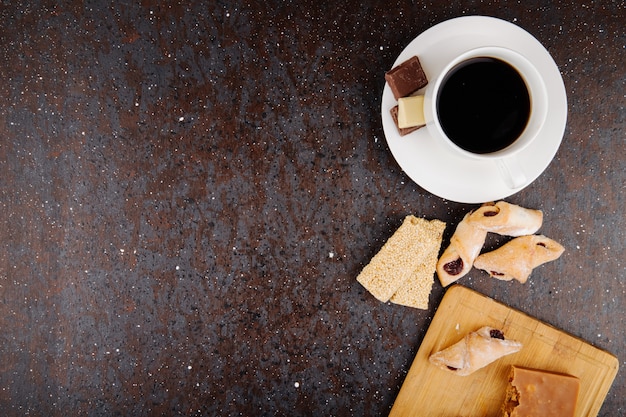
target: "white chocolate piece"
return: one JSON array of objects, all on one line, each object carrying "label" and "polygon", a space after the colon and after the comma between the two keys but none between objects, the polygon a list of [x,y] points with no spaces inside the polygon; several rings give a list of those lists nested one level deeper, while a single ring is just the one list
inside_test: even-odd
[{"label": "white chocolate piece", "polygon": [[410,96],[408,97],[398,98],[398,128],[408,128],[421,126],[425,125],[424,111],[423,106],[424,100],[424,96]]}]

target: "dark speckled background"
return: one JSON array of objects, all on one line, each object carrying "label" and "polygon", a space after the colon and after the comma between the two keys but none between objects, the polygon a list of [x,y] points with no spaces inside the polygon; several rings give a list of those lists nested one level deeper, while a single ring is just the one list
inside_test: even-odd
[{"label": "dark speckled background", "polygon": [[[379,115],[384,76],[406,44],[427,28],[455,16],[478,14],[499,17],[523,27],[539,39],[553,56],[563,74],[570,108],[564,141],[554,161],[537,181],[508,201],[545,211],[543,232],[568,247],[562,258],[537,270],[525,286],[496,281],[476,271],[462,283],[529,313],[615,354],[623,368],[626,360],[625,171],[625,122],[626,7],[623,1],[499,2],[321,2],[115,2],[114,7],[100,1],[36,2],[1,1],[0,10],[0,409],[6,416],[299,415],[387,415],[444,291],[435,284],[429,312],[376,302],[354,279],[408,213],[448,221],[450,230],[471,206],[443,200],[415,185],[397,166],[385,142]],[[626,414],[626,379],[620,371],[599,415],[616,416]]]}]

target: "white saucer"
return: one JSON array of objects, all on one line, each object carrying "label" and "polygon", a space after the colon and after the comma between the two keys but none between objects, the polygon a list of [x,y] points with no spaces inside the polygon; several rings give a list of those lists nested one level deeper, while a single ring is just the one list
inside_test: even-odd
[{"label": "white saucer", "polygon": [[384,133],[391,151],[398,164],[411,179],[426,190],[442,198],[463,203],[480,203],[502,199],[519,191],[534,181],[547,167],[555,155],[563,137],[567,116],[567,101],[565,87],[556,63],[536,38],[516,25],[496,18],[480,16],[466,16],[445,21],[425,31],[412,41],[395,60],[394,67],[417,54],[429,80],[434,80],[446,63],[463,51],[483,46],[497,46],[509,48],[523,55],[537,67],[547,88],[549,111],[548,118],[541,131],[539,140],[534,142],[517,156],[528,182],[512,190],[502,180],[495,162],[466,159],[431,138],[427,129],[423,128],[403,137],[399,135],[389,111],[397,103],[387,83],[383,91],[381,113]]}]

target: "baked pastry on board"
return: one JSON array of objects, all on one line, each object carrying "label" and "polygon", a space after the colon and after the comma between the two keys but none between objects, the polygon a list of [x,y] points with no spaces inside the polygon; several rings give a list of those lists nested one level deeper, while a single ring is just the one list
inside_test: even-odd
[{"label": "baked pastry on board", "polygon": [[442,369],[453,373],[460,376],[466,376],[488,365],[504,356],[520,351],[522,348],[522,343],[517,341],[505,339],[504,335],[501,330],[485,326],[475,331],[468,333],[463,339],[449,347],[441,351],[432,354],[429,358],[430,363]]}]

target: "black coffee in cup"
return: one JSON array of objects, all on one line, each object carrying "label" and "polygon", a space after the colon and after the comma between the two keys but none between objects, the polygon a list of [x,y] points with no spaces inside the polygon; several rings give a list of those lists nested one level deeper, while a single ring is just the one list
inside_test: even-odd
[{"label": "black coffee in cup", "polygon": [[488,57],[475,57],[460,63],[451,69],[442,82],[437,98],[437,111],[440,124],[447,137],[459,147],[473,153],[482,154],[495,152],[503,149],[512,144],[524,131],[530,116],[530,96],[525,82],[517,70],[507,63],[499,59]]}]

